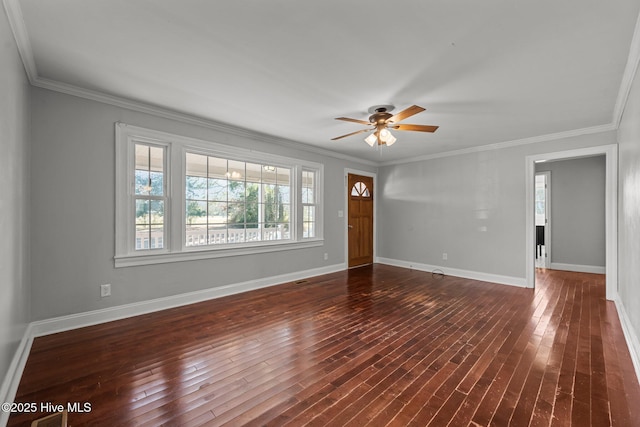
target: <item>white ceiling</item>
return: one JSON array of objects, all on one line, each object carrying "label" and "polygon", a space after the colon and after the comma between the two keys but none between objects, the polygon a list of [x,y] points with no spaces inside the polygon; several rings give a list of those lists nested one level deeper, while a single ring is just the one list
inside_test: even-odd
[{"label": "white ceiling", "polygon": [[[270,0],[215,1],[173,0],[12,0],[22,11],[37,80],[51,80],[220,122],[376,162],[391,162],[444,152],[612,124],[640,6],[639,0],[484,0],[403,0],[392,2],[377,0],[326,0],[320,1]],[[344,116],[367,120],[369,106],[388,103],[396,105],[396,112],[416,103],[428,110],[402,122],[441,126],[436,133],[397,132],[398,142],[392,147],[370,148],[359,135],[333,142],[330,138],[361,129],[358,124],[335,121],[335,117]]]}]

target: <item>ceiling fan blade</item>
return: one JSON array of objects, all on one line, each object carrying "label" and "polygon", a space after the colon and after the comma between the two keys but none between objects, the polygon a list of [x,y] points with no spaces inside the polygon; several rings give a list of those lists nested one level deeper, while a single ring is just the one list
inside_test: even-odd
[{"label": "ceiling fan blade", "polygon": [[390,126],[390,128],[402,131],[409,131],[430,132],[435,132],[439,126],[426,125],[406,124],[400,124],[398,125],[394,125]]},{"label": "ceiling fan blade", "polygon": [[425,109],[419,106],[415,105],[412,106],[394,115],[387,120],[387,122],[391,122],[396,123],[407,118],[419,113],[423,111],[425,111]]},{"label": "ceiling fan blade", "polygon": [[367,121],[356,119],[349,118],[343,117],[338,117],[340,118],[336,118],[336,120],[340,120],[345,121],[352,122],[365,125],[371,125],[371,123]]},{"label": "ceiling fan blade", "polygon": [[373,129],[365,129],[361,130],[347,134],[337,137],[330,139],[332,140],[336,140],[340,139],[354,135],[362,133],[371,131]]}]

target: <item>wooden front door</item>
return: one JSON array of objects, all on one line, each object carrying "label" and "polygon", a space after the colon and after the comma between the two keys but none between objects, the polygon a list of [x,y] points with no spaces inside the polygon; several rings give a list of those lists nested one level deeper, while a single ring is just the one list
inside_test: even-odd
[{"label": "wooden front door", "polygon": [[349,194],[348,213],[348,264],[349,268],[373,263],[373,178],[371,177],[348,174],[348,190]]}]

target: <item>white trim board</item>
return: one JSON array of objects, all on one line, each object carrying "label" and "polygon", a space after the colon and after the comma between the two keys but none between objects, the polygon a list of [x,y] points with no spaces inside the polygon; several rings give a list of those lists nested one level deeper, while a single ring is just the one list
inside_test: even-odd
[{"label": "white trim board", "polygon": [[606,258],[605,262],[606,278],[606,299],[612,300],[617,291],[618,285],[617,267],[618,263],[618,228],[617,224],[618,182],[618,148],[617,144],[606,145],[525,156],[525,230],[525,246],[526,286],[533,288],[535,284],[535,261],[534,257],[535,243],[534,197],[535,163],[540,160],[554,160],[569,159],[601,155],[605,155],[606,161],[605,184],[605,230]]},{"label": "white trim board", "polygon": [[[263,288],[287,283],[307,278],[331,273],[346,270],[346,264],[342,263],[307,270],[238,283],[234,284],[135,303],[37,321],[32,322],[27,326],[22,339],[15,353],[4,380],[0,387],[0,402],[13,402],[25,367],[34,338],[51,334],[99,324],[204,301]],[[6,425],[10,413],[0,411],[0,425]]]},{"label": "white trim board", "polygon": [[603,266],[597,266],[581,265],[573,264],[557,263],[551,262],[549,268],[555,270],[562,270],[567,271],[587,273],[602,274],[606,274],[606,268]]},{"label": "white trim board", "polygon": [[594,134],[617,130],[617,127],[612,124],[601,125],[549,134],[520,139],[488,144],[432,154],[417,156],[411,158],[382,162],[378,166],[385,166],[403,164],[461,155],[509,148],[538,143],[559,140],[578,136]]},{"label": "white trim board", "polygon": [[619,294],[616,293],[614,300],[618,315],[619,320],[620,320],[623,332],[632,361],[638,381],[640,381],[640,341],[639,336],[636,332],[626,312],[624,305],[621,300]]},{"label": "white trim board", "polygon": [[481,272],[458,269],[447,267],[430,265],[426,264],[380,257],[377,257],[375,262],[388,265],[413,269],[421,271],[430,272],[438,271],[447,275],[487,282],[495,283],[519,287],[526,287],[526,282],[525,278],[513,277]]},{"label": "white trim board", "polygon": [[[8,369],[7,373],[0,387],[0,402],[13,402],[30,352],[33,341],[33,328],[31,323],[25,329],[25,331]],[[10,412],[0,411],[0,426],[6,425],[10,416]]]},{"label": "white trim board", "polygon": [[127,318],[201,302],[222,297],[287,283],[298,280],[345,270],[347,264],[342,263],[323,267],[243,282],[161,298],[75,314],[32,322],[34,337],[42,336]]},{"label": "white trim board", "polygon": [[[0,388],[0,402],[13,402],[34,338],[50,334],[125,318],[198,302],[247,291],[285,283],[309,277],[345,270],[347,266],[343,263],[304,271],[276,276],[200,291],[115,307],[40,321],[30,323],[25,330],[24,335],[15,353],[6,376]],[[526,284],[525,279],[449,268],[378,257],[375,262],[383,264],[430,272],[437,270],[449,275],[502,284],[522,287]],[[615,301],[623,331],[637,376],[640,381],[640,343],[617,293]],[[6,425],[10,413],[0,412],[0,425]]]}]

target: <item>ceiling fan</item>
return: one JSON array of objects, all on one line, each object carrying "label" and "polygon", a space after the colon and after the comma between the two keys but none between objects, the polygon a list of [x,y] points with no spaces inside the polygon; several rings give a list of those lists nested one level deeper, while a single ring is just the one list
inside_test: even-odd
[{"label": "ceiling fan", "polygon": [[397,139],[390,133],[389,129],[404,131],[433,132],[438,129],[438,126],[409,124],[398,124],[400,121],[426,110],[424,108],[414,105],[394,115],[389,112],[396,108],[392,105],[379,105],[369,108],[368,112],[370,113],[369,122],[357,119],[341,117],[335,119],[339,120],[374,126],[372,128],[360,130],[331,139],[336,140],[362,133],[374,131],[365,140],[372,148],[375,144],[391,146]]}]

